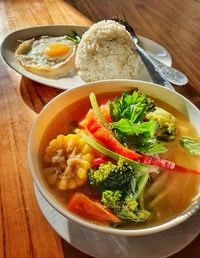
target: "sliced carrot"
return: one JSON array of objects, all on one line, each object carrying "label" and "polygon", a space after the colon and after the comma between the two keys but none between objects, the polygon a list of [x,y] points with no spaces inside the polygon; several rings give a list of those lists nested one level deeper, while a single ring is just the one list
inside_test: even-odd
[{"label": "sliced carrot", "polygon": [[130,159],[134,160],[140,157],[142,155],[124,147],[121,143],[119,143],[117,139],[113,137],[112,133],[98,122],[93,116],[92,118],[88,119],[88,121],[86,127],[93,136],[101,143],[106,147],[115,152],[116,152],[121,155]]},{"label": "sliced carrot", "polygon": [[82,193],[78,192],[76,192],[71,198],[68,204],[68,209],[73,213],[77,215],[91,220],[103,222],[110,222],[119,223],[122,221],[108,209],[103,206],[100,202],[91,200],[89,197]]},{"label": "sliced carrot", "polygon": [[[109,110],[107,105],[102,105],[100,106],[101,112],[105,118],[105,119],[108,123],[112,122],[110,115]],[[87,124],[89,120],[95,116],[94,113],[93,109],[90,109],[83,120],[79,123],[82,127],[86,127]]]}]

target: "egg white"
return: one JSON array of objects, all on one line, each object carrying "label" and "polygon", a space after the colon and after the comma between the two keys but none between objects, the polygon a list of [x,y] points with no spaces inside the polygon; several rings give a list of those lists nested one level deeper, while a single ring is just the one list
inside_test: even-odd
[{"label": "egg white", "polygon": [[[15,53],[17,58],[23,67],[30,72],[34,73],[50,78],[57,78],[62,77],[69,73],[70,71],[74,70],[75,64],[74,66],[74,61],[76,49],[75,43],[67,38],[66,36],[58,37],[43,36],[38,39],[32,39],[22,42],[18,48]],[[46,54],[46,50],[50,44],[55,44],[59,43],[64,44],[69,48],[68,52],[63,54],[64,55],[52,57]]]}]

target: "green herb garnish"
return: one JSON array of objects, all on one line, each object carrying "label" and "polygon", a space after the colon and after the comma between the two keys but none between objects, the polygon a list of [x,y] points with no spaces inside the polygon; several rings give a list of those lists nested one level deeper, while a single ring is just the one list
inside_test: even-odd
[{"label": "green herb garnish", "polygon": [[134,123],[142,122],[143,121],[146,114],[155,110],[155,104],[153,100],[147,97],[143,94],[136,91],[132,91],[134,92],[124,92],[121,98],[115,98],[115,100],[114,101],[110,103],[111,115],[112,121],[118,121],[122,118],[127,119],[131,122]]},{"label": "green herb garnish", "polygon": [[75,44],[78,44],[80,41],[81,40],[80,37],[76,32],[77,31],[72,31],[72,34],[70,38],[70,36],[66,36],[66,39],[73,41]]},{"label": "green herb garnish", "polygon": [[179,142],[183,148],[187,151],[192,155],[196,156],[200,156],[200,141],[192,138],[186,137],[182,137],[179,141]]},{"label": "green herb garnish", "polygon": [[158,121],[154,118],[146,119],[147,114],[151,113],[155,111],[155,102],[151,99],[145,95],[136,91],[132,91],[130,92],[124,92],[121,98],[117,98],[112,102],[109,103],[110,110],[111,116],[113,122],[111,125],[114,130],[114,133],[119,142],[126,147],[133,150],[138,152],[152,155],[166,152],[167,148],[158,140],[158,137],[160,129],[160,125]]}]

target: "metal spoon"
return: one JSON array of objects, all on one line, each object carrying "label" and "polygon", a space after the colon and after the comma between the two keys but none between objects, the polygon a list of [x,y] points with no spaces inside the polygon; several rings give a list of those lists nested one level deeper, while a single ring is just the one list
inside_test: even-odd
[{"label": "metal spoon", "polygon": [[151,78],[154,83],[161,85],[168,88],[172,90],[176,90],[174,88],[169,81],[164,78],[164,77],[158,69],[157,67],[152,61],[149,56],[140,46],[136,44],[137,48],[137,51],[145,66],[147,70],[148,71]]},{"label": "metal spoon", "polygon": [[149,55],[150,58],[152,62],[156,65],[158,69],[165,78],[167,80],[173,84],[175,85],[182,86],[187,84],[188,83],[188,79],[184,74],[177,70],[172,67],[169,66],[163,63],[151,55]]}]

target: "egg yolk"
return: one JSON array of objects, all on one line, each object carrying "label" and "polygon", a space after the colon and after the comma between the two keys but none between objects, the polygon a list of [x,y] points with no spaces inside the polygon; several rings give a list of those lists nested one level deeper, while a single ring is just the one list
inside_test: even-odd
[{"label": "egg yolk", "polygon": [[49,44],[47,48],[45,50],[45,54],[50,57],[61,57],[67,54],[68,54],[69,50],[70,50],[69,46],[65,45],[67,44],[61,43],[51,43],[53,44]]}]

